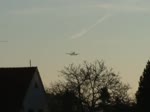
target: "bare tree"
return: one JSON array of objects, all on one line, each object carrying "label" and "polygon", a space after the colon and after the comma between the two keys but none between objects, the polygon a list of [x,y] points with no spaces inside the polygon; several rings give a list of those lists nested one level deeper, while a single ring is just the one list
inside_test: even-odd
[{"label": "bare tree", "polygon": [[63,94],[67,89],[67,87],[64,82],[60,81],[53,83],[50,84],[50,87],[46,88],[46,92],[50,94],[56,95],[59,94]]},{"label": "bare tree", "polygon": [[76,95],[80,100],[81,106],[83,110],[83,107],[87,107],[89,110],[89,111],[93,112],[95,108],[98,108],[100,104],[104,101],[104,98],[101,97],[106,96],[101,94],[103,89],[103,88],[107,88],[109,95],[110,93],[109,103],[114,103],[118,97],[121,102],[127,102],[125,101],[129,100],[128,93],[127,93],[129,89],[129,85],[125,84],[123,84],[120,80],[120,79],[119,75],[115,74],[112,69],[110,69],[108,70],[103,61],[98,61],[98,60],[93,63],[89,63],[85,61],[84,62],[82,65],[78,65],[78,66],[74,64],[71,64],[67,67],[63,67],[65,68],[61,71],[62,75],[66,81],[66,85],[68,89],[74,91]]}]

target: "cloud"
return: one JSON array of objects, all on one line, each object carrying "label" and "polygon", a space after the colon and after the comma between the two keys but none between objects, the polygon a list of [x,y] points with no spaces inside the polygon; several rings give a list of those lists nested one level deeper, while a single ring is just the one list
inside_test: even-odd
[{"label": "cloud", "polygon": [[71,39],[75,39],[80,38],[85,35],[98,25],[106,20],[113,15],[108,14],[106,15],[105,15],[102,17],[95,23],[90,26],[75,34],[71,36]]},{"label": "cloud", "polygon": [[19,15],[23,15],[34,14],[46,12],[52,10],[52,8],[26,8],[28,9],[23,9],[13,10],[8,13],[10,14]]},{"label": "cloud", "polygon": [[136,2],[131,4],[127,3],[123,3],[125,4],[119,3],[101,3],[96,5],[97,8],[100,8],[112,11],[119,12],[123,12],[121,11],[126,12],[140,12],[138,11],[142,12],[146,12],[150,11],[150,8],[147,6],[143,6],[139,4],[137,3],[139,2]]}]

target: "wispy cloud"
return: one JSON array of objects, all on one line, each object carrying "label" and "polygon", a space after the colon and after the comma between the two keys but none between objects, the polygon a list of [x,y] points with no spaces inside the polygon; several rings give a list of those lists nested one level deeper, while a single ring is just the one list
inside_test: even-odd
[{"label": "wispy cloud", "polygon": [[98,25],[106,20],[113,15],[108,14],[106,15],[105,15],[98,20],[97,22],[86,28],[75,34],[71,36],[71,39],[75,39],[83,37],[85,35]]},{"label": "wispy cloud", "polygon": [[9,12],[9,14],[18,15],[25,15],[36,14],[50,11],[51,9],[52,11],[52,8],[48,8],[38,7],[40,8],[36,7],[38,8],[34,7],[36,8],[29,8],[23,9],[13,10]]},{"label": "wispy cloud", "polygon": [[96,5],[97,8],[107,9],[108,10],[118,12],[123,12],[121,11],[126,12],[140,12],[138,11],[143,12],[145,12],[150,11],[150,8],[147,6],[142,6],[139,4],[137,3],[139,2],[134,2],[136,3],[129,4],[125,3],[127,4],[123,4],[119,3],[121,4],[117,3],[119,4],[115,3],[101,3]]}]

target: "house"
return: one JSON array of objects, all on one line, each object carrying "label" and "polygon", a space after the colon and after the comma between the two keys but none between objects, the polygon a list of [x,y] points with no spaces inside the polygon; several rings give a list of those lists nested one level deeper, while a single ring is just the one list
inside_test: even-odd
[{"label": "house", "polygon": [[15,68],[0,68],[0,111],[3,110],[2,112],[48,112],[48,105],[46,95],[42,82],[39,72],[37,67],[17,67]]}]

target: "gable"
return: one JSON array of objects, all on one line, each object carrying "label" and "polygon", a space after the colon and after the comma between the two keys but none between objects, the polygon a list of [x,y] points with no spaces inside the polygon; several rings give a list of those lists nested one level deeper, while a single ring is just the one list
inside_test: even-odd
[{"label": "gable", "polygon": [[48,105],[45,92],[42,81],[41,82],[41,78],[38,71],[36,71],[33,77],[29,87],[27,91],[26,95],[24,99],[23,106],[23,111],[26,112],[30,111],[31,110],[35,112],[35,111],[39,111],[43,110],[41,111],[46,112],[48,111]]}]

